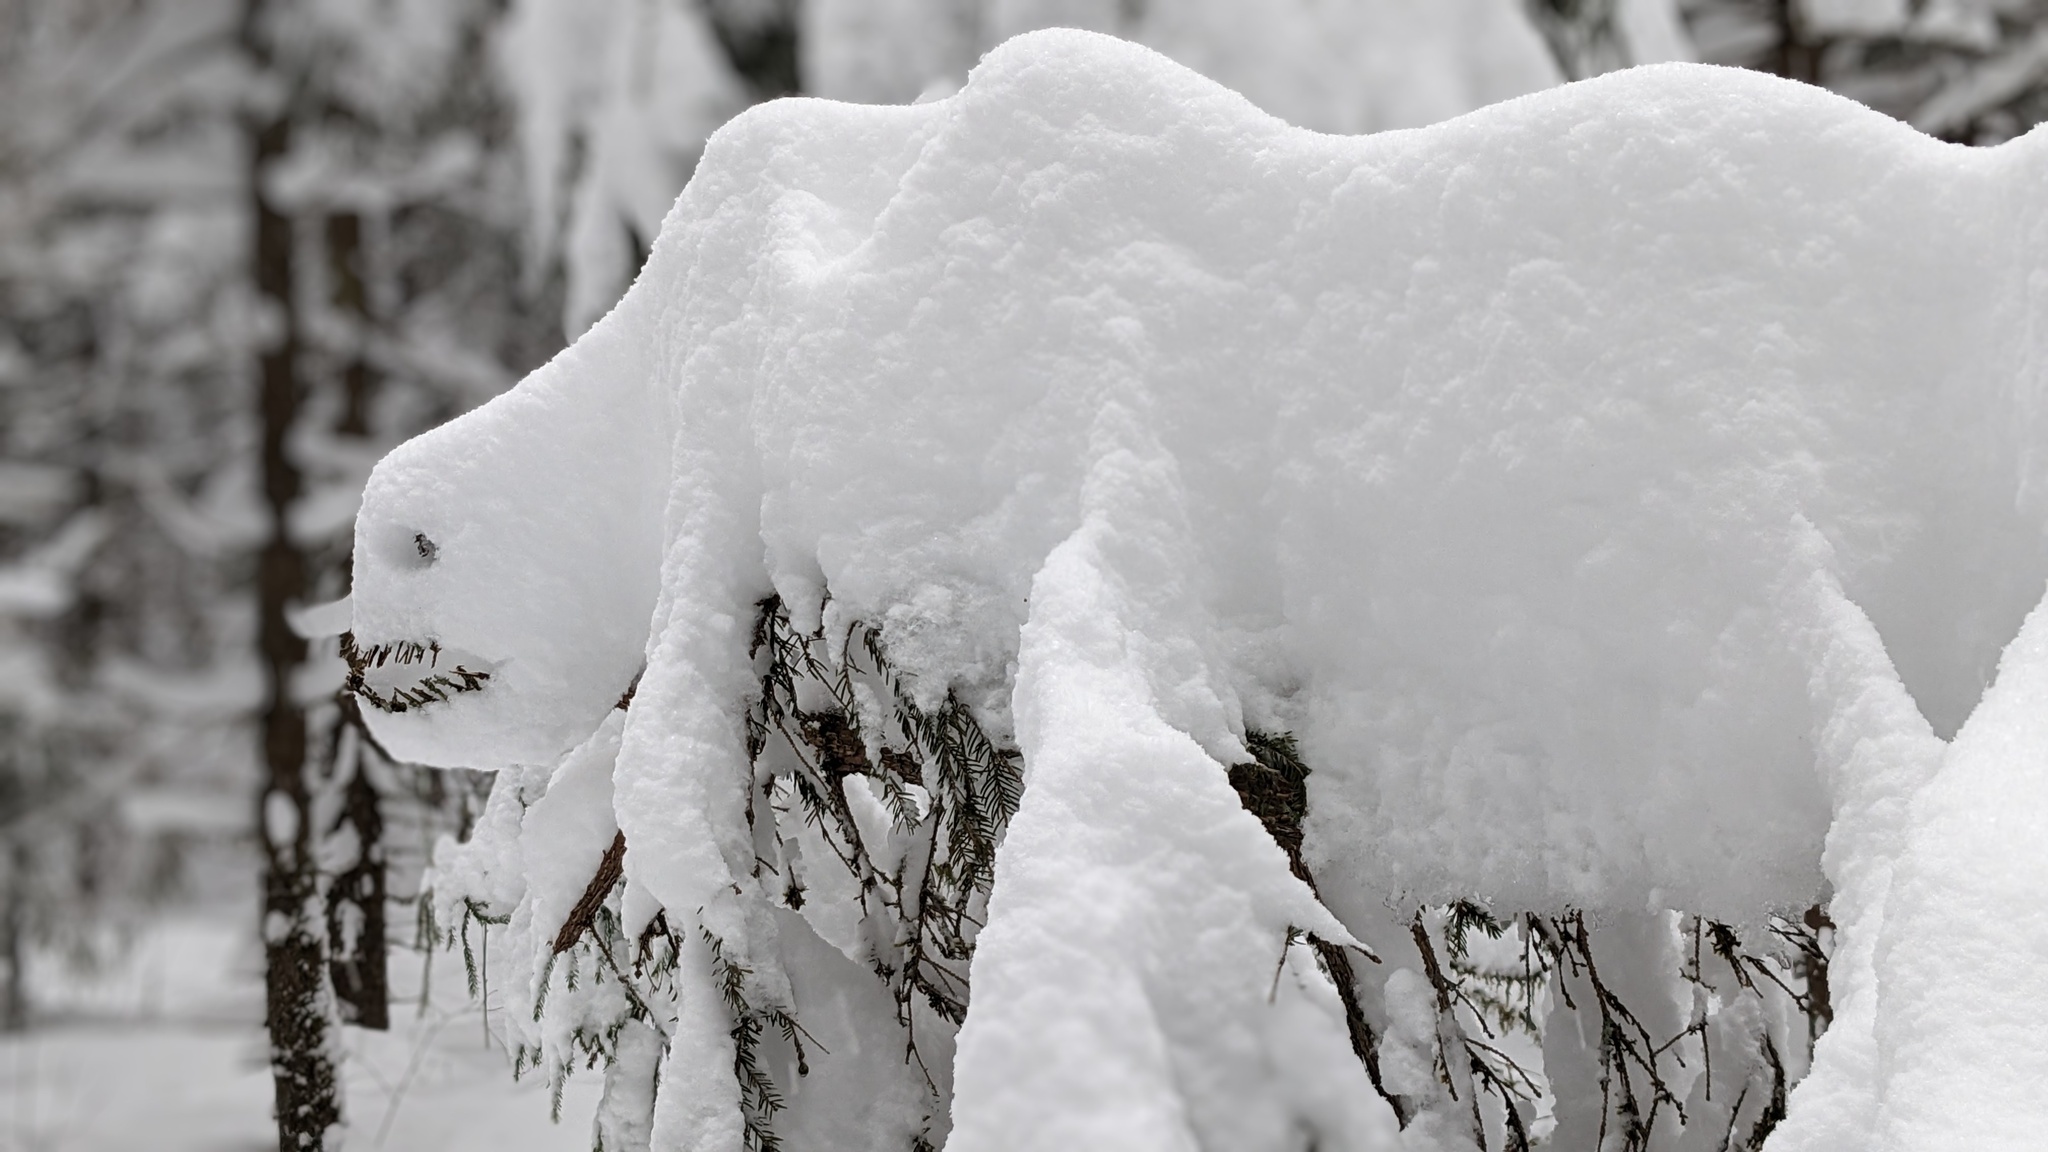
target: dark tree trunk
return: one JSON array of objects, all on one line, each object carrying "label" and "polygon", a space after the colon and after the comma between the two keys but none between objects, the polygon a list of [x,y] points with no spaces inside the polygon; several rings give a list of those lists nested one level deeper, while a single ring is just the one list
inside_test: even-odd
[{"label": "dark tree trunk", "polygon": [[[300,494],[301,476],[287,449],[300,404],[298,320],[293,295],[293,224],[267,197],[263,180],[291,146],[290,100],[251,113],[248,181],[252,227],[250,257],[255,292],[267,316],[257,354],[257,397],[261,428],[261,481],[270,530],[257,564],[258,644],[267,689],[261,725],[265,782],[259,812],[264,865],[263,930],[266,952],[266,1012],[281,1152],[314,1152],[324,1147],[341,1116],[332,1006],[307,774],[307,716],[292,694],[293,677],[307,658],[307,644],[290,628],[285,612],[307,593],[307,559],[289,532],[289,515]],[[258,72],[279,76],[265,31],[266,0],[250,0],[244,13],[243,42]]]},{"label": "dark tree trunk", "polygon": [[[327,758],[331,786],[339,789],[341,804],[334,826],[321,832],[346,834],[356,846],[355,859],[330,880],[326,895],[330,979],[343,1021],[381,1032],[389,1027],[386,906],[387,884],[381,803],[372,769],[373,746],[362,726],[359,708],[352,697],[343,695]],[[337,374],[343,404],[334,431],[350,437],[368,437],[372,430],[371,409],[378,380],[366,348],[373,326],[363,216],[346,211],[329,214],[324,227],[331,305],[350,322],[349,344]]]},{"label": "dark tree trunk", "polygon": [[326,222],[326,242],[334,307],[351,320],[353,345],[341,369],[342,409],[334,430],[344,435],[367,437],[371,430],[370,410],[378,380],[364,349],[371,325],[362,219],[359,213],[345,212],[329,216]]},{"label": "dark tree trunk", "polygon": [[799,5],[791,0],[774,0],[770,3],[745,5],[715,4],[704,5],[712,30],[734,70],[741,77],[755,102],[801,93],[799,62]]},{"label": "dark tree trunk", "polygon": [[336,771],[346,773],[336,830],[348,829],[359,849],[353,864],[332,878],[327,891],[328,938],[332,951],[329,967],[333,988],[344,1021],[381,1032],[389,1028],[389,991],[387,975],[387,873],[382,841],[383,828],[379,795],[371,771],[372,750],[358,737],[359,714],[353,700],[344,700],[333,762]]},{"label": "dark tree trunk", "polygon": [[1773,0],[1773,16],[1776,26],[1777,38],[1767,62],[1768,70],[1780,76],[1815,85],[1822,85],[1821,66],[1822,45],[1807,38],[1804,23],[1797,9],[1798,0]]},{"label": "dark tree trunk", "polygon": [[28,994],[25,968],[27,926],[26,922],[28,870],[29,862],[26,847],[18,843],[9,846],[9,858],[4,872],[0,872],[0,967],[4,967],[4,973],[0,973],[0,1033],[18,1032],[27,1026]]}]

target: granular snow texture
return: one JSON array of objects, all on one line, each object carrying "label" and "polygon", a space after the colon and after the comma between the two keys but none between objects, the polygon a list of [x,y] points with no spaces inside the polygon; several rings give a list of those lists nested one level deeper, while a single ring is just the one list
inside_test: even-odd
[{"label": "granular snow texture", "polygon": [[[492,677],[484,689],[376,722],[398,756],[488,768],[551,764],[592,732],[638,673],[610,789],[634,890],[772,967],[778,922],[752,869],[742,717],[753,604],[773,591],[804,621],[880,623],[892,657],[933,701],[951,687],[1025,752],[1026,793],[998,867],[956,1068],[956,1148],[1283,1146],[1296,1116],[1274,1102],[1285,1053],[1343,1036],[1330,1007],[1262,1026],[1287,926],[1335,929],[1224,782],[1246,726],[1293,732],[1311,769],[1307,854],[1331,913],[1362,926],[1386,905],[1475,896],[1513,907],[1693,911],[1740,923],[1838,891],[1849,1000],[1782,1138],[1900,1149],[2020,1147],[2048,1116],[2031,1063],[1967,1090],[1955,1084],[2048,1025],[2048,949],[2025,896],[2044,880],[2040,638],[2016,645],[1986,706],[1964,724],[2044,583],[2042,390],[2048,281],[2048,141],[1974,151],[1942,144],[1824,91],[1729,69],[1660,65],[1525,97],[1428,129],[1349,139],[1294,129],[1161,56],[1101,36],[1046,31],[1000,47],[953,98],[896,109],[789,99],[753,109],[717,133],[630,294],[574,346],[501,399],[395,451],[373,475],[358,526],[354,633],[364,642],[422,640]],[[711,1072],[674,1070],[678,1101],[730,1099]],[[1334,1142],[1380,1143],[1379,1119],[1351,1119]]]}]

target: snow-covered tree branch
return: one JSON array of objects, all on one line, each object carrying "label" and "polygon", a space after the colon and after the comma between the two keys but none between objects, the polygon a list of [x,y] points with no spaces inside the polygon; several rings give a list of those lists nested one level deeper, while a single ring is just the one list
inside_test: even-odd
[{"label": "snow-covered tree branch", "polygon": [[393,452],[372,475],[357,529],[353,640],[364,690],[387,703],[372,727],[398,755],[502,774],[477,839],[443,857],[436,886],[449,930],[506,931],[520,957],[530,1056],[556,1076],[581,1052],[608,1062],[605,1147],[1398,1147],[2001,1147],[2036,1127],[2039,919],[2018,912],[2035,881],[2043,531],[2032,279],[2044,238],[2039,140],[1969,152],[1808,86],[1697,65],[1633,70],[1404,134],[1345,139],[1294,129],[1164,57],[1098,35],[1047,31],[1006,43],[953,96],[909,108],[793,102],[757,107],[715,133],[632,291],[573,346],[506,396]]}]

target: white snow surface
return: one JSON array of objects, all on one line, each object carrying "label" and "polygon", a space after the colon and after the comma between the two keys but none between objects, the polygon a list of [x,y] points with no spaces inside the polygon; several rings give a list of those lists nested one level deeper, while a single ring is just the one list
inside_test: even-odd
[{"label": "white snow surface", "polygon": [[[41,1017],[30,1029],[0,1036],[0,1147],[12,1152],[221,1152],[276,1147],[260,942],[244,906],[182,908],[150,923],[110,967],[85,973],[61,954],[30,954]],[[597,1076],[579,1076],[566,1084],[558,1124],[552,1124],[549,1085],[530,1076],[515,1083],[505,1037],[510,1015],[495,1006],[487,1013],[467,994],[462,957],[440,949],[431,953],[395,952],[392,958],[392,1029],[381,1033],[345,1026],[339,1036],[347,1127],[336,1132],[335,1152],[551,1152],[587,1146],[588,1119],[596,1104]],[[494,950],[487,985],[499,1000],[501,956]]]},{"label": "white snow surface", "polygon": [[[1942,144],[1822,90],[1704,65],[1646,67],[1532,95],[1427,129],[1347,139],[1294,128],[1156,53],[1105,37],[1062,30],[1017,37],[987,57],[956,96],[908,108],[787,100],[751,109],[715,134],[631,292],[578,342],[507,395],[394,451],[373,473],[358,522],[354,630],[361,642],[431,639],[493,675],[486,689],[374,724],[399,757],[488,768],[553,764],[593,732],[639,673],[610,784],[633,900],[711,929],[763,971],[797,924],[751,880],[742,720],[755,601],[777,591],[802,620],[880,622],[892,657],[933,700],[951,687],[1024,751],[1027,792],[1001,855],[954,1076],[957,1147],[1279,1147],[1312,1106],[1277,1103],[1273,1068],[1344,1033],[1312,989],[1259,1027],[1288,925],[1339,934],[1225,783],[1245,726],[1294,732],[1312,770],[1307,855],[1331,914],[1361,925],[1393,903],[1477,897],[1518,909],[1689,910],[1745,924],[1836,890],[1845,963],[1842,1012],[1773,1147],[2020,1148],[2048,1116],[2026,1040],[2047,949],[2028,895],[2043,882],[2043,616],[2014,645],[1984,706],[1971,712],[2044,584],[2042,410],[2048,295],[2048,143],[2037,136],[1980,152]],[[718,1108],[720,1021],[678,1021],[655,1117],[655,1144],[684,1131],[662,1110]],[[1390,1116],[1327,1120],[1331,1142],[1380,1147]],[[610,835],[602,818],[574,836],[586,856]]]}]

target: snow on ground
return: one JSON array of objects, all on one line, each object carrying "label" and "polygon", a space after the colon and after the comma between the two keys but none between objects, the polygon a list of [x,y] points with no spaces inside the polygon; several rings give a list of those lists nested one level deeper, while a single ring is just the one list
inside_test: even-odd
[{"label": "snow on ground", "polygon": [[[252,932],[227,912],[174,915],[151,927],[120,966],[94,979],[71,975],[47,958],[35,967],[45,1019],[26,1034],[0,1037],[0,1151],[15,1152],[248,1152],[277,1147],[262,1017],[261,957]],[[347,1152],[552,1152],[585,1147],[601,1075],[586,1073],[568,1082],[559,1125],[550,1122],[546,1084],[532,1078],[514,1083],[502,1040],[485,1041],[483,1011],[468,997],[459,953],[433,955],[429,1005],[420,1013],[418,993],[425,968],[417,953],[397,951],[392,955],[393,1029],[385,1035],[347,1028]],[[490,1029],[500,1034],[505,1022],[494,1013]]]}]

